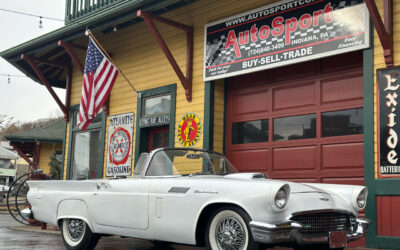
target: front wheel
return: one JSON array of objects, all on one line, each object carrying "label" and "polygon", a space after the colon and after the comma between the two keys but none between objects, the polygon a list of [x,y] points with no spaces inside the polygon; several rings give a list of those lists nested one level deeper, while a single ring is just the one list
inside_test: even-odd
[{"label": "front wheel", "polygon": [[250,232],[249,227],[250,217],[245,213],[241,210],[233,207],[227,208],[222,208],[216,211],[213,215],[209,221],[206,231],[205,237],[207,249],[216,250],[223,250],[227,249],[234,250],[239,250],[258,249],[259,245],[254,241]]},{"label": "front wheel", "polygon": [[94,234],[88,226],[83,220],[77,219],[63,219],[61,227],[61,231],[63,242],[67,249],[72,250],[90,250],[94,248],[100,238],[99,234]]}]

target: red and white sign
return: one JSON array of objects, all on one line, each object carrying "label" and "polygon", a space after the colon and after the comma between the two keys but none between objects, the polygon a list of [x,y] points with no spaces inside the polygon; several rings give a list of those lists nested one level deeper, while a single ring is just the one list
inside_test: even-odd
[{"label": "red and white sign", "polygon": [[109,120],[110,122],[108,132],[108,146],[107,159],[106,176],[121,176],[130,175],[132,171],[132,141],[134,121],[134,113],[125,113],[127,114],[122,114],[110,116]]}]

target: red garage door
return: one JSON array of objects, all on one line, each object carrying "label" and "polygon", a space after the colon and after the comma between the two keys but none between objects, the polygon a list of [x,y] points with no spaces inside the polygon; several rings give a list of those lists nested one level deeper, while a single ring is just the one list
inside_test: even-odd
[{"label": "red garage door", "polygon": [[362,53],[358,52],[328,58],[232,78],[228,80],[226,144],[226,152],[228,157],[240,171],[258,171],[266,173],[272,178],[284,179],[299,182],[313,182],[363,184],[363,98]]}]

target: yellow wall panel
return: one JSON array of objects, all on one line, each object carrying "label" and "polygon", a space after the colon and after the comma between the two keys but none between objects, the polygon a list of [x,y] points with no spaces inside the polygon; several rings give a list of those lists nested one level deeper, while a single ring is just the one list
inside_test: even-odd
[{"label": "yellow wall panel", "polygon": [[69,124],[67,124],[66,132],[65,143],[66,146],[64,148],[64,164],[63,175],[62,175],[64,180],[66,179],[67,167],[67,165],[69,152],[68,148],[69,150],[68,144],[69,146]]},{"label": "yellow wall panel", "polygon": [[219,80],[215,82],[214,93],[214,136],[213,134],[214,139],[213,146],[214,146],[213,150],[222,153],[223,151],[223,143],[224,137],[223,139],[224,123],[224,104],[225,100],[224,99],[225,95],[224,82],[223,80]]},{"label": "yellow wall panel", "polygon": [[40,143],[40,148],[39,165],[40,169],[42,169],[45,174],[50,174],[50,165],[49,167],[50,160],[50,156],[53,150],[56,151],[62,151],[62,143],[52,144],[54,143]]}]

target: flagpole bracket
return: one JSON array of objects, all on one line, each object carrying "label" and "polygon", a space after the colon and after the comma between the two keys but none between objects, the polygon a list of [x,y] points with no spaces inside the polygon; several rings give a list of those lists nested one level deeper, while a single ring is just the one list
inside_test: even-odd
[{"label": "flagpole bracket", "polygon": [[382,46],[384,54],[385,61],[386,67],[390,67],[394,66],[393,53],[393,0],[384,0],[384,22],[383,22],[375,1],[373,0],[364,0],[367,7],[373,23],[376,30]]},{"label": "flagpole bracket", "polygon": [[[188,26],[169,19],[158,16],[142,10],[137,10],[137,16],[143,18],[146,24],[151,31],[155,37],[161,48],[168,60],[178,77],[185,90],[186,99],[191,103],[192,97],[192,92],[193,70],[193,27]],[[174,57],[171,52],[156,26],[154,20],[158,21],[171,26],[182,30],[186,32],[187,39],[187,46],[186,69],[186,77],[182,72]]]}]

